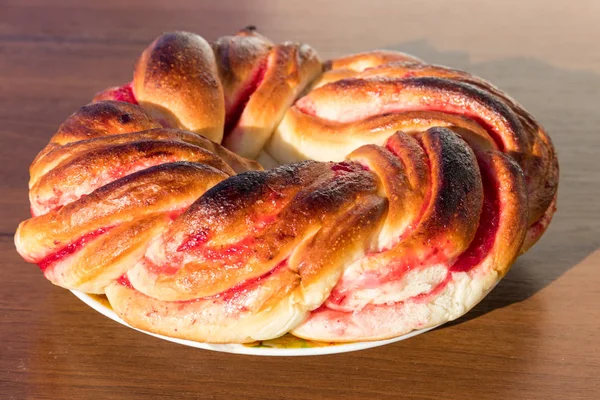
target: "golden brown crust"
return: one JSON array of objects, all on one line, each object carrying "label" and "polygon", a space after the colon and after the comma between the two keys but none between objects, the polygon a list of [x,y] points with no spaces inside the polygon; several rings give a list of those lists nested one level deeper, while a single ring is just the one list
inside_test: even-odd
[{"label": "golden brown crust", "polygon": [[[398,80],[377,77],[377,78],[336,81],[316,89],[298,101],[296,105],[303,112],[326,120],[344,122],[352,122],[372,116],[394,112],[424,109],[462,115],[486,124],[494,138],[506,151],[519,158],[527,158],[529,154],[530,144],[521,124],[514,112],[502,102],[478,88],[461,82],[433,77],[409,78]],[[331,100],[343,96],[344,102],[336,102]]]},{"label": "golden brown crust", "polygon": [[261,170],[262,168],[257,162],[245,159],[217,144],[203,137],[192,132],[175,129],[158,128],[133,133],[103,136],[92,139],[69,143],[63,146],[55,145],[50,151],[46,151],[43,156],[43,162],[38,162],[42,157],[40,155],[32,165],[30,171],[31,177],[30,186],[36,184],[46,173],[60,164],[61,165],[67,160],[84,152],[130,143],[149,141],[163,141],[185,143],[204,149],[214,154],[224,161],[237,173],[252,170]]},{"label": "golden brown crust", "polygon": [[[38,263],[47,278],[57,285],[90,293],[106,293],[117,315],[137,328],[176,337],[218,343],[243,342],[273,338],[289,331],[312,340],[343,341],[384,339],[457,318],[476,304],[508,270],[518,255],[536,242],[547,227],[555,210],[558,168],[555,151],[545,131],[517,102],[487,82],[462,71],[426,64],[413,56],[388,50],[351,55],[322,64],[312,47],[296,43],[274,44],[250,27],[209,44],[196,34],[181,32],[162,34],[144,51],[136,66],[133,83],[99,92],[92,103],[69,117],[31,165],[30,195],[32,218],[20,224],[15,236],[16,247],[27,261]],[[237,154],[286,164],[269,170]]]},{"label": "golden brown crust", "polygon": [[[294,160],[309,158],[320,160],[322,156],[316,141],[323,140],[340,149],[340,153],[358,141],[380,144],[389,135],[393,126],[408,132],[426,130],[424,114],[433,112],[441,115],[432,122],[438,126],[447,126],[459,133],[470,145],[489,150],[497,148],[508,154],[518,162],[526,176],[527,190],[529,237],[540,236],[541,220],[551,218],[551,203],[555,197],[558,181],[558,162],[551,142],[543,128],[514,100],[488,82],[462,71],[411,61],[397,61],[373,63],[367,55],[363,66],[358,59],[351,70],[343,66],[326,72],[308,95],[299,100],[287,113],[267,148],[269,154],[279,154]],[[456,118],[453,114],[457,114],[470,121],[466,123],[450,123],[449,119]],[[342,96],[345,101],[334,101]],[[336,132],[347,133],[340,136]]]},{"label": "golden brown crust", "polygon": [[398,51],[388,50],[375,50],[366,52],[353,54],[348,56],[342,57],[328,61],[326,64],[326,70],[338,70],[343,69],[355,71],[362,71],[366,69],[375,67],[387,64],[391,62],[406,61],[414,62],[418,63],[423,61],[412,55]]},{"label": "golden brown crust", "polygon": [[139,107],[135,105],[123,102],[109,101],[100,101],[88,105],[81,108],[67,119],[59,128],[56,134],[51,138],[50,142],[62,145],[73,142],[90,139],[102,136],[135,132],[161,127],[154,121]]},{"label": "golden brown crust", "polygon": [[28,261],[38,262],[46,256],[90,232],[122,223],[131,219],[132,214],[148,214],[158,212],[174,212],[187,208],[199,194],[219,181],[225,179],[228,175],[212,167],[186,162],[174,162],[151,167],[128,175],[103,186],[69,204],[23,222],[18,226],[17,235],[22,245],[27,247]]},{"label": "golden brown crust", "polygon": [[[413,230],[396,232],[395,243],[373,256],[368,269],[383,265],[391,264],[400,260],[416,263],[423,262],[432,257],[438,260],[453,260],[465,251],[474,238],[483,203],[483,191],[480,174],[475,156],[468,146],[455,134],[444,128],[431,128],[420,137],[421,143],[429,172],[426,182],[427,193],[420,196],[419,208],[412,209],[411,222]],[[423,177],[418,177],[419,186],[411,188],[412,192],[422,190]],[[406,160],[413,154],[400,154],[401,159]],[[397,152],[393,143],[387,146]],[[406,142],[407,138],[394,140]],[[398,236],[404,237],[398,242]],[[393,194],[388,193],[392,199]]]},{"label": "golden brown crust", "polygon": [[224,90],[226,114],[230,114],[245,89],[250,85],[252,79],[264,65],[269,54],[274,45],[266,38],[255,31],[249,30],[243,30],[234,35],[221,37],[212,44],[216,59],[216,63],[219,73],[220,80]]},{"label": "golden brown crust", "polygon": [[133,132],[160,127],[160,125],[154,121],[138,106],[124,102],[110,101],[100,101],[82,107],[63,122],[54,136],[50,139],[50,143],[35,158],[30,168],[30,174],[34,171],[39,161],[48,153],[62,145],[83,140],[109,135]]},{"label": "golden brown crust", "polygon": [[133,91],[138,102],[152,117],[166,120],[169,125],[196,132],[216,142],[220,142],[222,138],[224,119],[224,103],[223,90],[219,80],[213,51],[208,43],[200,36],[187,32],[172,32],[161,35],[145,50],[136,64],[133,82]]},{"label": "golden brown crust", "polygon": [[430,174],[425,153],[416,140],[409,136],[398,133],[389,138],[386,148],[374,145],[366,145],[360,147],[348,155],[346,159],[358,162],[376,174],[380,181],[380,196],[392,199],[389,203],[384,225],[380,231],[377,247],[384,248],[391,245],[415,223],[415,218],[420,212],[429,193],[429,180]]},{"label": "golden brown crust", "polygon": [[[249,279],[258,278],[289,258],[298,259],[294,249],[309,235],[328,225],[326,220],[347,213],[346,209],[359,194],[372,192],[377,189],[370,174],[357,168],[356,175],[343,182],[336,178],[329,164],[308,162],[295,165],[290,169],[279,168],[275,170],[242,174],[228,179],[205,194],[174,222],[161,238],[161,244],[164,248],[155,252],[167,258],[148,260],[152,269],[155,264],[179,268],[173,275],[152,277],[145,271],[137,270],[144,278],[153,279],[151,284],[145,285],[139,275],[136,279],[130,275],[131,282],[147,294],[157,297],[162,293],[171,293],[177,297],[166,300],[184,300],[215,295]],[[322,251],[333,251],[325,245]],[[256,209],[256,203],[263,205],[260,209]],[[295,269],[291,263],[288,268]]]},{"label": "golden brown crust", "polygon": [[80,153],[66,160],[45,175],[30,189],[32,204],[41,207],[45,204],[51,204],[50,208],[43,209],[38,214],[43,214],[55,207],[59,207],[93,191],[115,180],[139,170],[146,169],[153,166],[175,161],[186,161],[200,163],[211,166],[232,176],[234,172],[223,160],[212,153],[201,148],[180,142],[139,140],[119,145],[108,146]]},{"label": "golden brown crust", "polygon": [[[400,243],[388,245],[381,251],[348,267],[334,288],[325,305],[294,329],[294,334],[307,339],[334,341],[386,339],[406,333],[415,327],[428,327],[456,317],[474,304],[503,276],[519,253],[526,230],[526,191],[522,173],[518,165],[499,151],[471,153],[457,136],[444,129],[434,128],[423,134],[421,141],[427,155],[433,180],[431,197],[424,202],[426,210],[421,217],[417,211],[413,211],[415,230],[402,228]],[[408,138],[396,133],[385,146],[392,151],[405,150]],[[440,293],[429,301],[408,301],[411,297],[431,296],[427,291],[419,292],[420,287],[438,286]],[[441,275],[439,263],[447,263],[449,269]],[[413,281],[413,288],[402,285],[403,280]],[[461,285],[464,280],[472,280],[467,290]],[[373,292],[375,281],[381,289]],[[408,152],[403,155],[404,160],[413,152]]]},{"label": "golden brown crust", "polygon": [[[526,175],[528,182],[529,216],[529,225],[539,220],[548,208],[555,194],[558,181],[558,167],[556,155],[550,139],[541,125],[517,102],[492,84],[466,72],[446,67],[409,61],[396,61],[361,70],[353,70],[351,74],[346,74],[344,78],[363,78],[383,77],[399,79],[409,77],[434,77],[452,79],[476,86],[486,92],[501,99],[509,106],[519,119],[524,129],[525,134],[531,144],[529,160],[522,160],[521,165]],[[323,76],[319,81],[319,86],[340,79],[335,75],[336,69]]]},{"label": "golden brown crust", "polygon": [[302,295],[299,288],[294,283],[298,277],[286,268],[260,281],[260,285],[254,285],[222,302],[220,298],[209,298],[186,302],[168,302],[155,299],[127,286],[114,282],[106,288],[106,293],[114,309],[125,321],[138,328],[157,333],[196,341],[200,338],[210,338],[211,343],[245,343],[257,340],[264,340],[274,336],[280,336],[305,319],[308,310],[302,308]]},{"label": "golden brown crust", "polygon": [[265,58],[255,67],[254,82],[247,83],[253,86],[246,95],[245,106],[238,119],[234,118],[227,130],[224,140],[224,145],[240,155],[251,158],[256,158],[280,121],[284,113],[311,81],[320,73],[322,68],[321,63],[315,51],[307,45],[294,43],[286,43],[273,47]]},{"label": "golden brown crust", "polygon": [[30,167],[30,201],[33,215],[42,215],[53,209],[69,203],[117,179],[152,166],[175,161],[185,161],[196,162],[212,166],[230,175],[247,170],[262,169],[256,162],[244,159],[219,145],[195,133],[173,129],[154,129],[131,133],[126,133],[139,115],[146,115],[136,106],[121,102],[103,101],[83,107],[69,118],[59,129],[52,142],[36,158]]}]

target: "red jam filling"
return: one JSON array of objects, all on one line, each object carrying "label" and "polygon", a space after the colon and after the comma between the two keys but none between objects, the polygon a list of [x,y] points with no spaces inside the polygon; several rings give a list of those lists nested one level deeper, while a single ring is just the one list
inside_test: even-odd
[{"label": "red jam filling", "polygon": [[201,249],[200,254],[204,259],[212,261],[223,261],[231,265],[240,265],[245,264],[250,255],[254,253],[254,249],[255,239],[252,237],[247,237],[225,248],[216,248],[206,247]]},{"label": "red jam filling", "polygon": [[327,307],[326,302],[324,302],[317,308],[312,311],[311,314],[314,314],[324,312],[329,310],[331,310]]},{"label": "red jam filling", "polygon": [[335,173],[344,172],[354,172],[354,170],[349,162],[340,162],[335,164],[331,167],[332,171],[337,172]]},{"label": "red jam filling", "polygon": [[555,200],[546,211],[544,215],[538,220],[528,227],[528,234],[532,237],[537,237],[541,235],[545,230],[549,224],[553,216],[553,214],[557,211]]},{"label": "red jam filling", "polygon": [[465,272],[470,270],[479,264],[491,250],[495,242],[499,223],[500,211],[500,201],[498,195],[499,187],[488,166],[484,165],[480,162],[480,168],[484,191],[484,201],[478,228],[474,239],[467,250],[462,254],[458,258],[450,270],[453,272]]},{"label": "red jam filling", "polygon": [[286,203],[287,205],[285,194],[278,191],[269,186],[267,188],[268,193],[267,200],[274,208],[278,210],[282,208]]},{"label": "red jam filling", "polygon": [[331,169],[336,177],[342,175],[346,173],[355,173],[361,171],[370,171],[369,167],[357,162],[353,162],[341,161],[343,162],[334,163],[331,168]]},{"label": "red jam filling", "polygon": [[119,101],[126,102],[134,104],[138,104],[137,100],[133,92],[132,82],[124,85],[113,91],[112,96],[113,94],[114,100]]},{"label": "red jam filling", "polygon": [[[272,188],[268,187],[265,202],[266,206],[257,213],[250,217],[254,223],[249,234],[251,235],[232,244],[214,247],[210,247],[208,243],[211,238],[210,232],[204,228],[190,235],[182,241],[177,250],[179,252],[194,250],[196,254],[210,260],[232,260],[232,255],[248,255],[251,251],[250,247],[256,242],[251,236],[256,236],[256,234],[278,220],[279,211],[287,204],[288,199],[284,194],[277,191]],[[237,262],[241,261],[238,256]]]},{"label": "red jam filling", "polygon": [[143,261],[146,268],[149,272],[159,275],[173,275],[178,272],[180,268],[178,267],[166,264],[167,265],[158,265],[149,260],[148,258],[144,257]]},{"label": "red jam filling", "polygon": [[366,271],[349,287],[338,289],[337,287],[333,289],[327,302],[340,306],[347,296],[346,293],[353,290],[360,289],[377,289],[383,284],[401,280],[409,271],[421,268],[427,265],[432,265],[442,263],[447,257],[444,251],[440,251],[441,245],[434,245],[433,249],[429,252],[421,257],[411,257],[405,258],[399,262],[388,265],[383,271],[379,270]]},{"label": "red jam filling", "polygon": [[239,94],[236,100],[228,110],[225,121],[224,134],[225,139],[236,127],[242,115],[242,114],[252,95],[258,88],[264,79],[266,72],[267,63],[266,59],[259,67],[248,84]]},{"label": "red jam filling", "polygon": [[[176,302],[182,304],[195,302],[200,300],[221,299],[224,301],[231,301],[248,292],[252,287],[256,286],[259,282],[280,271],[288,265],[288,261],[286,258],[273,268],[262,275],[242,282],[220,293],[210,296],[187,300],[178,301]],[[125,274],[118,278],[116,282],[123,286],[132,289],[134,289],[126,274]]]},{"label": "red jam filling", "polygon": [[278,214],[274,214],[268,215],[264,215],[257,218],[256,217],[255,226],[256,230],[259,231],[263,229],[269,225],[277,221]]},{"label": "red jam filling", "polygon": [[200,246],[207,242],[209,239],[208,231],[202,230],[187,237],[180,245],[177,249],[178,252],[186,251]]},{"label": "red jam filling", "polygon": [[254,251],[255,240],[251,235],[235,243],[219,246],[211,247],[207,245],[209,238],[207,232],[201,231],[196,234],[190,236],[178,247],[177,251],[187,251],[192,250],[196,256],[209,261],[220,261],[225,262],[230,265],[240,265],[244,264]]},{"label": "red jam filling", "polygon": [[168,216],[171,220],[172,221],[176,220],[179,216],[183,214],[187,209],[184,208],[184,209],[173,210],[167,213]]},{"label": "red jam filling", "polygon": [[536,237],[541,235],[543,233],[547,226],[547,221],[546,215],[539,220],[534,223],[528,227],[528,232],[532,237]]},{"label": "red jam filling", "polygon": [[246,280],[238,284],[223,292],[217,294],[213,296],[206,297],[203,299],[219,298],[224,301],[228,301],[232,300],[249,291],[252,287],[256,285],[261,281],[287,267],[288,263],[287,258],[278,264],[273,268],[262,275],[258,277]]},{"label": "red jam filling", "polygon": [[38,263],[39,268],[43,271],[50,267],[54,265],[66,257],[82,249],[84,245],[100,236],[112,228],[113,227],[104,227],[106,228],[101,228],[87,234],[81,237],[75,241],[64,247],[55,252],[48,255],[40,261]]},{"label": "red jam filling", "polygon": [[[484,201],[477,231],[473,240],[466,251],[462,253],[450,268],[450,272],[466,272],[479,265],[489,253],[495,242],[498,229],[501,209],[498,184],[492,172],[488,166],[480,162],[480,168],[484,192]],[[340,305],[345,301],[347,291],[359,288],[365,289],[376,288],[384,283],[401,279],[404,274],[416,267],[442,262],[446,258],[445,252],[440,250],[443,246],[435,245],[430,254],[420,260],[404,260],[396,265],[389,266],[384,275],[377,271],[373,271],[363,274],[358,283],[350,288],[334,289],[325,303],[312,313],[323,311],[328,308],[326,303]],[[414,296],[412,300],[422,302],[441,292],[451,279],[451,273],[431,291]],[[393,148],[393,144],[388,142],[387,146],[389,150],[396,154]]]},{"label": "red jam filling", "polygon": [[126,287],[130,289],[134,289],[129,279],[126,274],[123,274],[122,276],[118,278],[116,282],[121,285]]},{"label": "red jam filling", "polygon": [[483,128],[484,128],[494,142],[498,150],[503,151],[505,150],[505,145],[502,137],[497,131],[489,122],[482,118],[478,115],[474,113],[462,113],[459,111],[447,110],[443,109],[431,111],[439,111],[464,116],[474,121]]},{"label": "red jam filling", "polygon": [[[341,305],[344,300],[345,300],[346,296],[346,291],[341,291],[334,288],[327,299],[319,308],[324,307],[322,308],[326,308],[326,304],[329,303],[337,305]],[[319,309],[315,310],[316,311]]]},{"label": "red jam filling", "polygon": [[450,282],[451,278],[451,274],[448,273],[443,281],[441,282],[428,292],[419,294],[413,297],[412,300],[415,302],[425,302],[432,296],[439,294],[447,285]]}]

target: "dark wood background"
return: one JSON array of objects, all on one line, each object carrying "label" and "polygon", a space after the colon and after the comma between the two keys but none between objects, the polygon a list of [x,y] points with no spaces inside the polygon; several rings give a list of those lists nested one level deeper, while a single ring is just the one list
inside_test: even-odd
[{"label": "dark wood background", "polygon": [[[154,1],[66,1],[0,0],[0,399],[193,399],[197,398],[286,399],[320,398],[369,399],[599,399],[600,395],[600,218],[598,211],[600,154],[600,1],[462,1],[458,2],[344,1]],[[375,48],[402,49],[430,61],[464,69],[493,81],[520,101],[547,127],[558,149],[561,166],[559,209],[551,228],[534,250],[519,259],[509,274],[485,300],[461,320],[415,338],[384,347],[347,354],[304,358],[280,358],[239,356],[187,348],[144,335],[117,324],[91,310],[70,293],[47,282],[37,268],[22,261],[14,249],[13,236],[17,223],[28,216],[27,185],[29,164],[63,120],[102,88],[130,80],[134,59],[155,36],[166,30],[191,30],[212,39],[252,23],[273,40],[304,40],[319,50],[323,58]]]}]

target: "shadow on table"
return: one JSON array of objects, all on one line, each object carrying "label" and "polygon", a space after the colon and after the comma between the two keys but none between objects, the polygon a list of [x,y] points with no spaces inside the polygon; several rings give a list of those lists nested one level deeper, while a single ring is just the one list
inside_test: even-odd
[{"label": "shadow on table", "polygon": [[597,108],[600,85],[600,75],[587,71],[560,69],[531,58],[518,58],[475,63],[470,61],[468,54],[461,52],[439,52],[422,40],[391,47],[398,50],[414,54],[428,62],[445,65],[464,70],[491,81],[525,106],[545,127],[551,136],[558,152],[561,171],[558,209],[550,228],[534,248],[518,260],[509,273],[483,301],[463,317],[445,326],[452,326],[478,317],[492,311],[527,299],[555,281],[600,246],[600,220],[596,208],[596,200],[600,195],[597,174],[593,167],[598,165],[596,151],[600,142],[597,131],[600,126],[600,113]]}]

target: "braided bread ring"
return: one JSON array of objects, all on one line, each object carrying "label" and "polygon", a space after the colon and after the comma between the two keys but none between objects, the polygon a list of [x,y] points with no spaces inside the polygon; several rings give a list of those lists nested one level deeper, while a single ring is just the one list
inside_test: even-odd
[{"label": "braided bread ring", "polygon": [[468,73],[429,64],[404,53],[383,50],[357,54],[323,63],[308,45],[292,43],[276,45],[250,27],[211,43],[190,32],[163,33],[140,55],[131,83],[99,92],[92,102],[68,118],[30,166],[31,219],[20,223],[15,236],[16,247],[25,260],[38,264],[48,279],[62,287],[106,295],[116,313],[134,327],[165,335],[211,343],[240,343],[274,338],[288,332],[307,339],[339,342],[390,338],[457,318],[476,305],[507,272],[517,256],[531,247],[543,235],[555,210],[559,168],[555,152],[547,133],[517,102],[487,82]]}]

